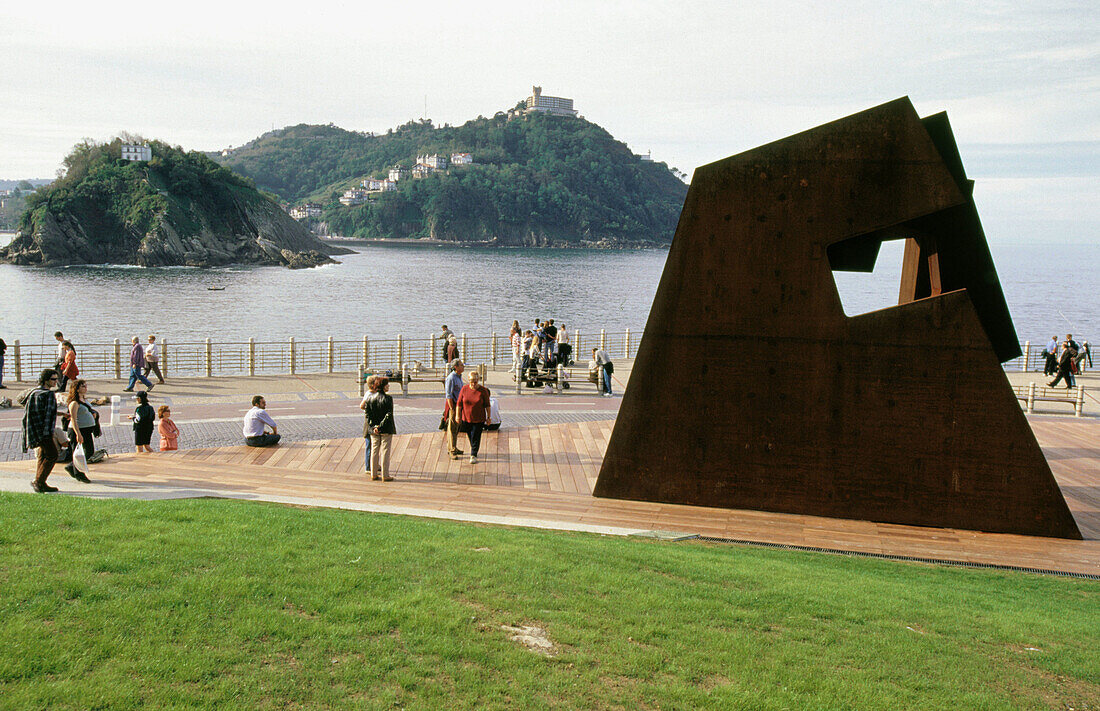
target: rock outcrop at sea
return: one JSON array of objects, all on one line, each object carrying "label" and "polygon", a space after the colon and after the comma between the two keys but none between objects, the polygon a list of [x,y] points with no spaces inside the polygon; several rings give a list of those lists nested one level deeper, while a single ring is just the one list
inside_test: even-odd
[{"label": "rock outcrop at sea", "polygon": [[211,210],[192,202],[186,214],[170,209],[158,213],[150,228],[143,233],[114,219],[94,203],[81,202],[57,214],[47,211],[33,222],[33,230],[21,231],[9,246],[0,250],[0,261],[22,265],[53,266],[85,264],[131,264],[143,266],[214,266],[232,264],[282,265],[292,268],[306,268],[334,262],[330,255],[350,252],[345,249],[323,243],[268,199],[242,199],[237,195],[230,203]]}]

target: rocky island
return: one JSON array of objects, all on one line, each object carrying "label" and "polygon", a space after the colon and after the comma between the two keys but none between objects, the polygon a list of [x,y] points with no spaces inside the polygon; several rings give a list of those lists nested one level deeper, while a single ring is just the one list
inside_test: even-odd
[{"label": "rocky island", "polygon": [[86,264],[130,264],[144,266],[211,266],[233,264],[281,265],[296,269],[334,262],[331,255],[348,251],[324,243],[285,213],[272,197],[258,191],[252,183],[197,152],[186,152],[158,141],[142,142],[117,139],[105,144],[81,142],[64,161],[65,176],[29,196],[26,209],[19,221],[17,238],[0,251],[0,262],[42,266]]}]

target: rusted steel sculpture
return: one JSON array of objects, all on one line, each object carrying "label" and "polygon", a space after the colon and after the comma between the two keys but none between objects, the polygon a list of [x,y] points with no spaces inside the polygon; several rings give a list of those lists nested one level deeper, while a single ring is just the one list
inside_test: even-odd
[{"label": "rusted steel sculpture", "polygon": [[[946,115],[920,118],[906,97],[703,167],[695,173],[594,493],[599,496],[1080,539],[1081,535],[999,364],[1020,354],[1019,347]],[[872,269],[882,240],[906,239],[899,306],[852,317],[845,317],[831,271]]]}]

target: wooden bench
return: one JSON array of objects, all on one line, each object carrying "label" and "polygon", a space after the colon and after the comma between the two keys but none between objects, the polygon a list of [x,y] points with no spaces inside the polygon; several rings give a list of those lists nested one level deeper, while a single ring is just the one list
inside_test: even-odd
[{"label": "wooden bench", "polygon": [[1035,402],[1059,402],[1073,405],[1075,416],[1079,417],[1083,416],[1084,397],[1084,386],[1079,385],[1075,388],[1052,388],[1044,386],[1038,386],[1034,382],[1027,385],[1012,386],[1017,399],[1025,403],[1027,413],[1033,413]]}]

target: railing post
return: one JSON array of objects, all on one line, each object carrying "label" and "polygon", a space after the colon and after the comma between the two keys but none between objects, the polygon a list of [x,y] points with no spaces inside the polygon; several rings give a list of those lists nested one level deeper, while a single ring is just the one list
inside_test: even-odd
[{"label": "railing post", "polygon": [[485,383],[487,376],[488,368],[485,363],[480,363],[477,368],[481,382]]},{"label": "railing post", "polygon": [[461,358],[466,362],[472,360],[471,356],[468,350],[468,345],[467,334],[464,332],[462,335],[462,339]]},{"label": "railing post", "polygon": [[1036,384],[1034,382],[1030,382],[1028,387],[1027,406],[1027,411],[1029,415],[1033,412],[1034,406]]},{"label": "railing post", "polygon": [[493,330],[491,337],[491,363],[495,370],[497,363],[497,333]]},{"label": "railing post", "polygon": [[365,368],[361,363],[358,367],[358,390],[360,397],[364,396],[365,392]]},{"label": "railing post", "polygon": [[1084,394],[1084,385],[1078,385],[1075,406],[1075,416],[1079,417],[1083,416]]},{"label": "railing post", "polygon": [[289,342],[289,354],[290,374],[296,374],[296,354],[295,341],[294,337],[290,337]]},{"label": "railing post", "polygon": [[433,332],[429,339],[430,367],[434,370],[436,366],[436,358],[435,343],[436,337]]},{"label": "railing post", "polygon": [[121,351],[120,342],[117,338],[113,340],[114,364],[115,378],[116,380],[121,379]]},{"label": "railing post", "polygon": [[564,367],[560,363],[557,365],[556,372],[557,377],[556,380],[556,393],[560,395],[563,390]]},{"label": "railing post", "polygon": [[408,396],[409,392],[409,385],[411,378],[409,372],[408,363],[400,363],[401,371],[401,387],[403,396]]},{"label": "railing post", "polygon": [[625,332],[624,347],[624,359],[630,359],[631,337],[631,333],[628,327]]},{"label": "railing post", "polygon": [[210,338],[205,338],[205,363],[206,377],[213,377],[212,356],[212,346]]},{"label": "railing post", "polygon": [[13,356],[15,379],[17,382],[22,381],[22,372],[21,349],[20,342],[18,339],[13,342]]},{"label": "railing post", "polygon": [[516,363],[514,374],[515,374],[515,390],[517,395],[522,394],[522,356]]},{"label": "railing post", "polygon": [[335,354],[334,351],[334,341],[332,336],[328,336],[328,373],[333,373],[334,371]]},{"label": "railing post", "polygon": [[574,334],[573,344],[574,352],[573,350],[575,360],[579,359],[583,352],[581,344],[581,333],[579,329],[575,329]]},{"label": "railing post", "polygon": [[606,334],[605,329],[601,329],[598,344],[599,342],[599,350],[606,350]]},{"label": "railing post", "polygon": [[1024,349],[1023,371],[1027,373],[1030,369],[1030,341],[1025,341]]},{"label": "railing post", "polygon": [[169,354],[168,339],[162,339],[161,348],[161,357],[160,359],[161,373],[165,380],[167,380],[169,371]]},{"label": "railing post", "polygon": [[254,337],[249,337],[248,342],[248,370],[249,376],[255,376],[256,370],[256,358],[255,341]]},{"label": "railing post", "polygon": [[404,360],[404,351],[403,336],[400,334],[398,334],[397,339],[397,364],[400,368]]}]

